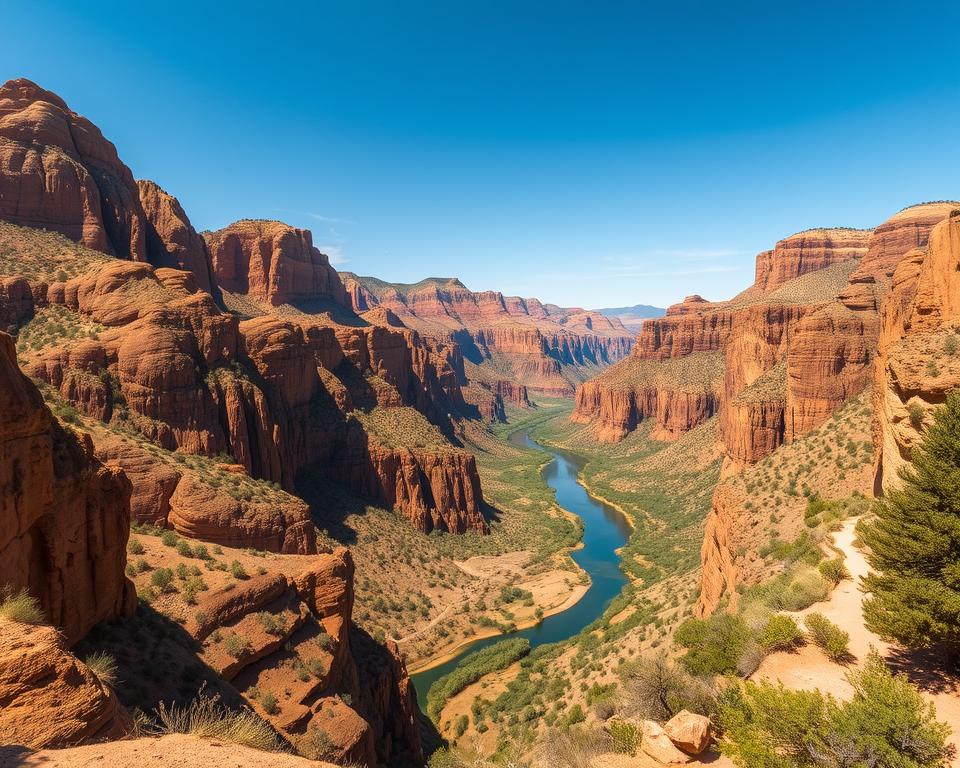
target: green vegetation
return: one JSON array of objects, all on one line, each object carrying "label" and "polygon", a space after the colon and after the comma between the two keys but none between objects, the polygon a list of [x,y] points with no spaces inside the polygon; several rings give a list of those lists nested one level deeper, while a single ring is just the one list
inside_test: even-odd
[{"label": "green vegetation", "polygon": [[84,658],[84,662],[91,670],[101,682],[107,685],[114,686],[117,681],[117,663],[113,656],[105,652],[99,651],[90,654]]},{"label": "green vegetation", "polygon": [[933,421],[912,454],[912,464],[901,470],[902,487],[888,492],[877,504],[876,519],[862,526],[860,537],[869,550],[868,559],[875,572],[864,579],[864,586],[869,596],[864,602],[864,616],[868,627],[883,637],[911,647],[943,646],[954,651],[960,647],[960,624],[957,620],[960,592],[958,565],[960,561],[960,391],[948,393],[945,404],[934,412]]},{"label": "green vegetation", "polygon": [[419,411],[411,407],[376,407],[369,411],[356,410],[351,413],[350,417],[357,420],[368,434],[386,448],[427,448],[434,452],[450,453],[457,451],[444,436],[437,427],[430,423]]},{"label": "green vegetation", "polygon": [[186,706],[160,704],[157,710],[159,725],[155,730],[160,734],[177,733],[194,735],[200,738],[215,739],[265,751],[282,751],[282,745],[273,729],[248,709],[237,712],[229,711],[215,699],[201,694]]},{"label": "green vegetation", "polygon": [[682,663],[692,674],[703,675],[730,674],[736,672],[741,658],[751,641],[751,632],[743,618],[723,612],[717,612],[707,619],[689,619],[678,627],[673,640],[688,651],[682,658]]},{"label": "green vegetation", "polygon": [[59,348],[69,348],[72,342],[87,338],[96,339],[105,327],[92,321],[76,312],[59,305],[52,305],[37,310],[33,317],[19,329],[17,336],[17,349],[20,354],[30,351],[36,351],[55,345]]},{"label": "green vegetation", "polygon": [[37,625],[44,624],[46,620],[37,600],[25,588],[15,592],[9,586],[0,591],[0,617],[14,622]]},{"label": "green vegetation", "polygon": [[105,254],[84,247],[55,232],[0,222],[0,276],[17,276],[49,283],[66,281],[111,258]]},{"label": "green vegetation", "polygon": [[831,660],[838,662],[846,661],[850,656],[849,649],[849,634],[841,629],[820,613],[810,613],[805,617],[804,622],[812,641],[824,651]]},{"label": "green vegetation", "polygon": [[530,653],[530,642],[525,639],[516,638],[505,640],[465,656],[453,671],[433,683],[427,694],[427,714],[436,722],[443,707],[451,697],[486,675],[506,667]]},{"label": "green vegetation", "polygon": [[767,652],[784,651],[792,650],[804,643],[804,637],[803,632],[792,617],[781,614],[772,614],[768,620],[766,625],[759,635],[757,639],[762,648]]},{"label": "green vegetation", "polygon": [[867,659],[864,668],[847,674],[855,693],[851,700],[840,702],[817,691],[793,691],[766,683],[745,683],[727,688],[721,699],[718,721],[725,733],[721,749],[744,768],[802,768],[875,766],[879,768],[941,768],[948,753],[945,740],[949,730],[947,725],[936,721],[933,705],[926,703],[904,677],[892,675],[879,655],[874,652]]}]

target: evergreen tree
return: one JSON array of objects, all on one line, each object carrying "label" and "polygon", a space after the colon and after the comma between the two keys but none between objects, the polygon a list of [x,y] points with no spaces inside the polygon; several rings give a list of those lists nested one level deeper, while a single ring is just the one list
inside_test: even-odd
[{"label": "evergreen tree", "polygon": [[891,491],[878,502],[876,519],[864,527],[861,538],[871,551],[869,561],[875,572],[863,581],[870,596],[863,604],[867,626],[884,638],[911,647],[941,646],[953,654],[960,650],[960,390],[948,394],[945,405],[936,410],[934,421],[913,453],[912,463],[901,470],[902,487]]}]

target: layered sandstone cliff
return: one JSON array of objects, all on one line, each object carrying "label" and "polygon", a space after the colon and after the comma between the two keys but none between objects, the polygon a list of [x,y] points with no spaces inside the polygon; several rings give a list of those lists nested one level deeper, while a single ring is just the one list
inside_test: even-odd
[{"label": "layered sandstone cliff", "polygon": [[278,221],[243,220],[215,232],[205,233],[216,281],[224,290],[263,301],[271,306],[328,300],[349,307],[348,296],[335,270],[330,266],[328,258],[313,246],[311,233],[307,230],[297,229]]},{"label": "layered sandstone cliff", "polygon": [[[943,278],[955,265],[956,257],[951,255],[950,222],[943,219],[957,204],[937,203],[906,208],[871,233],[862,256],[851,263],[848,280],[834,291],[834,300],[821,299],[804,304],[791,322],[772,324],[782,326],[775,344],[758,344],[758,331],[745,332],[736,317],[724,346],[726,359],[725,400],[721,413],[721,429],[727,453],[724,474],[728,477],[822,425],[840,407],[873,383],[875,445],[877,458],[877,491],[894,480],[897,470],[908,458],[911,444],[918,438],[927,409],[942,399],[946,390],[960,381],[960,369],[954,374],[951,357],[941,350],[951,348],[951,314],[948,281]],[[722,482],[716,491],[714,507],[707,521],[699,611],[711,611],[737,578],[730,552],[748,550],[747,530],[736,521],[749,516]],[[917,303],[923,265],[929,272],[922,291],[932,299]]]},{"label": "layered sandstone cliff", "polygon": [[121,472],[96,460],[91,442],[58,425],[34,385],[18,370],[12,338],[0,333],[0,585],[16,590],[24,588],[37,598],[47,619],[62,631],[69,644],[75,642],[95,624],[127,613],[133,609],[133,587],[124,576],[130,485]]},{"label": "layered sandstone cliff", "polygon": [[960,384],[960,362],[956,353],[960,338],[960,234],[960,205],[931,231],[926,248],[910,250],[893,273],[890,295],[884,305],[879,345],[879,356],[874,373],[874,441],[877,453],[875,490],[879,492],[897,486],[899,469],[908,462],[934,407],[944,401],[946,393]]},{"label": "layered sandstone cliff", "polygon": [[507,296],[495,291],[473,292],[457,279],[429,278],[415,284],[393,284],[344,272],[342,276],[354,310],[361,312],[377,307],[389,309],[407,326],[431,337],[459,342],[467,358],[476,363],[491,361],[496,370],[507,373],[511,384],[521,384],[548,395],[565,396],[573,393],[575,383],[590,372],[613,363],[629,354],[633,338],[619,321],[596,312],[545,305],[538,300]]},{"label": "layered sandstone cliff", "polygon": [[57,231],[88,247],[122,257],[138,260],[146,260],[146,221],[132,173],[120,160],[114,147],[90,121],[71,111],[61,98],[24,78],[5,82],[0,91],[0,218],[19,224]]}]

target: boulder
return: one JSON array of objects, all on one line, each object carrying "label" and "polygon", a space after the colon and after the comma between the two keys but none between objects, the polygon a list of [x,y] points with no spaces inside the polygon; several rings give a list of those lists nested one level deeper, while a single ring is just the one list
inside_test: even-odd
[{"label": "boulder", "polygon": [[689,754],[696,755],[701,753],[709,746],[711,739],[711,724],[708,717],[683,710],[669,720],[663,727],[664,732],[676,747]]},{"label": "boulder", "polygon": [[647,720],[642,723],[642,735],[641,750],[647,755],[665,765],[689,763],[692,758],[677,748],[667,735],[661,726],[654,722]]}]

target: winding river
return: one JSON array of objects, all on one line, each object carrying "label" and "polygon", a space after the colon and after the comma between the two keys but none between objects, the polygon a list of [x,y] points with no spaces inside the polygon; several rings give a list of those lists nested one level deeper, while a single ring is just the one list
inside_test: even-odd
[{"label": "winding river", "polygon": [[548,451],[554,456],[542,471],[543,480],[554,490],[559,506],[579,516],[584,524],[582,547],[572,552],[572,558],[590,577],[591,585],[583,597],[568,609],[547,617],[539,624],[513,633],[480,639],[462,648],[458,655],[442,664],[412,675],[420,706],[425,706],[427,692],[433,682],[452,671],[465,655],[508,638],[528,638],[532,647],[564,640],[578,633],[602,614],[627,581],[619,567],[620,560],[617,550],[625,544],[630,534],[629,522],[621,512],[590,496],[577,479],[585,462],[577,456],[553,449],[547,449],[532,440],[527,430],[519,430],[510,436],[511,442],[519,447]]}]

